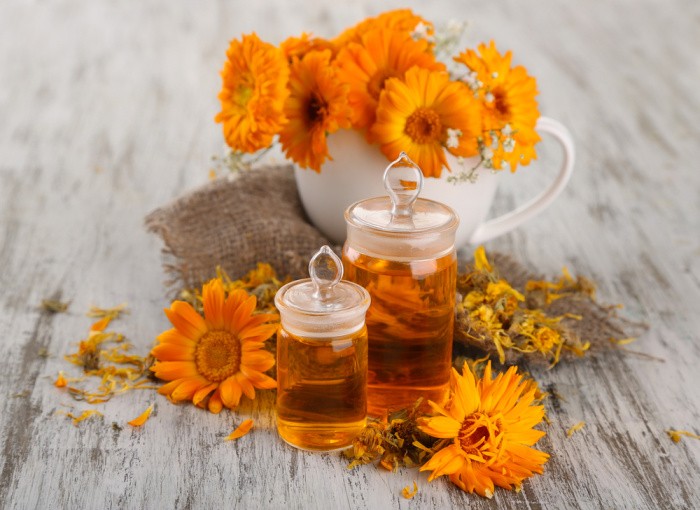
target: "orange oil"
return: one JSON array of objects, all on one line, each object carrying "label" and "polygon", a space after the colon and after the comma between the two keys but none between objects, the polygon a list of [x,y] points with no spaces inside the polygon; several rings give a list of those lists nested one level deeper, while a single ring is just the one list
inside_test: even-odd
[{"label": "orange oil", "polygon": [[371,296],[371,303],[366,316],[369,340],[368,401],[368,415],[383,416],[392,411],[412,406],[419,397],[437,402],[443,401],[448,395],[452,353],[457,264],[454,252],[441,258],[404,262],[392,261],[365,255],[346,245],[343,256],[345,278],[366,288]]},{"label": "orange oil", "polygon": [[359,331],[346,335],[322,338],[308,338],[291,334],[283,329],[278,332],[277,357],[277,425],[279,435],[287,442],[296,447],[308,450],[330,450],[347,447],[366,425],[367,406],[366,395],[367,367],[367,328],[363,327]]}]

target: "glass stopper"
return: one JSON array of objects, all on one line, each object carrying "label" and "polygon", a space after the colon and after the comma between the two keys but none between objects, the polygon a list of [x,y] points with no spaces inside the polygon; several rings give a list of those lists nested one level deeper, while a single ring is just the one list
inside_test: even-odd
[{"label": "glass stopper", "polygon": [[330,300],[333,296],[333,290],[335,285],[339,283],[343,275],[343,267],[340,258],[333,252],[329,246],[325,245],[311,258],[309,265],[309,274],[314,286],[313,297],[323,302]]},{"label": "glass stopper", "polygon": [[384,173],[384,185],[389,195],[393,205],[392,210],[392,216],[400,218],[407,218],[413,216],[413,204],[422,190],[423,184],[423,173],[419,166],[410,159],[405,152],[401,152],[398,158],[388,165]]}]

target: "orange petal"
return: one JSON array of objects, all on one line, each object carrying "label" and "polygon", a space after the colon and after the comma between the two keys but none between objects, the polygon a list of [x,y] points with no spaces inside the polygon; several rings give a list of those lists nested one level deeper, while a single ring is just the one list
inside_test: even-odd
[{"label": "orange petal", "polygon": [[216,278],[204,285],[202,292],[204,313],[205,318],[214,329],[222,329],[224,325],[224,318],[223,313],[225,292],[221,279]]},{"label": "orange petal", "polygon": [[67,384],[67,382],[63,374],[63,371],[59,371],[59,374],[54,384],[56,387],[61,388],[65,387]]},{"label": "orange petal", "polygon": [[220,384],[220,389],[219,389],[222,401],[225,406],[231,409],[237,407],[239,404],[242,392],[241,386],[238,383],[234,377],[229,377]]},{"label": "orange petal", "polygon": [[240,424],[239,427],[234,430],[230,435],[224,439],[228,441],[231,440],[235,440],[246,435],[251,429],[254,423],[252,419],[247,419]]},{"label": "orange petal", "polygon": [[232,333],[238,333],[242,329],[241,325],[248,321],[256,306],[256,300],[255,296],[249,296],[238,306],[233,315],[232,321],[229,325]]},{"label": "orange petal", "polygon": [[254,342],[249,340],[247,341],[242,342],[242,346],[241,348],[243,353],[255,351],[259,350],[264,348],[265,346],[264,342]]},{"label": "orange petal", "polygon": [[196,365],[193,361],[157,361],[151,368],[157,377],[164,380],[169,381],[181,378],[199,376]]},{"label": "orange petal", "polygon": [[274,364],[274,356],[270,352],[263,350],[256,350],[251,352],[243,351],[242,356],[242,365],[250,366],[254,364],[261,363],[265,363],[272,360]]},{"label": "orange petal", "polygon": [[267,322],[279,322],[280,318],[278,314],[266,314],[262,313],[260,314],[252,315],[251,317],[243,326],[244,329],[253,328],[261,325]]},{"label": "orange petal", "polygon": [[176,401],[191,400],[196,392],[201,388],[209,384],[209,381],[203,377],[195,377],[193,378],[184,380],[171,394],[171,398]]},{"label": "orange petal", "polygon": [[214,390],[218,387],[218,383],[212,383],[203,387],[196,391],[193,396],[192,401],[194,405],[198,405]]},{"label": "orange petal", "polygon": [[241,373],[239,373],[234,376],[238,382],[243,392],[249,399],[254,400],[255,398],[255,391],[253,386],[249,380]]},{"label": "orange petal", "polygon": [[161,343],[161,344],[154,346],[150,354],[160,361],[194,361],[195,347],[195,343],[190,343],[190,346],[185,346],[168,343]]},{"label": "orange petal", "polygon": [[270,377],[262,373],[257,371],[241,365],[240,369],[245,376],[256,388],[263,389],[273,389],[277,387],[276,381]]},{"label": "orange petal", "polygon": [[136,418],[128,422],[128,424],[137,427],[141,426],[147,421],[153,410],[154,406],[152,403],[143,413]]},{"label": "orange petal", "polygon": [[279,324],[264,324],[256,327],[248,328],[243,329],[239,334],[239,338],[243,340],[248,339],[256,339],[252,341],[262,341],[266,340],[272,336],[277,330],[279,328]]},{"label": "orange petal", "polygon": [[166,343],[184,346],[185,347],[196,346],[196,342],[193,340],[185,336],[175,328],[162,332],[157,338],[160,343]]},{"label": "orange petal", "polygon": [[100,332],[104,331],[109,324],[111,322],[112,318],[108,316],[106,316],[93,324],[90,328],[91,333],[92,332]]},{"label": "orange petal", "polygon": [[422,431],[433,437],[440,438],[456,438],[462,425],[461,423],[450,417],[442,416],[436,416],[438,417],[429,418],[424,421],[422,426],[419,427]]},{"label": "orange petal", "polygon": [[204,320],[192,307],[188,302],[176,301],[171,304],[171,308],[164,311],[166,315],[175,328],[187,337],[197,341],[208,330]]},{"label": "orange petal", "polygon": [[219,390],[217,389],[214,394],[210,397],[208,405],[209,411],[215,414],[217,414],[221,411],[223,406]]},{"label": "orange petal", "polygon": [[169,397],[172,392],[177,388],[177,386],[183,382],[183,379],[176,379],[172,381],[165,384],[158,389],[158,393],[165,396]]},{"label": "orange petal", "polygon": [[234,315],[236,311],[247,297],[248,295],[243,289],[238,289],[229,293],[223,308],[223,316],[225,324],[230,328],[233,323]]}]

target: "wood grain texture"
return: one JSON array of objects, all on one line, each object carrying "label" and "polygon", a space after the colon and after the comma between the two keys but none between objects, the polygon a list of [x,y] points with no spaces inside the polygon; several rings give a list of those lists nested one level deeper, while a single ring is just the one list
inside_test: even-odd
[{"label": "wood grain texture", "polygon": [[[700,427],[699,319],[700,293],[700,88],[700,3],[689,1],[637,1],[434,2],[429,9],[416,2],[354,0],[335,5],[306,0],[264,2],[167,0],[107,2],[4,0],[0,5],[0,391],[0,507],[7,508],[431,508],[700,508],[700,441],[671,442],[663,430]],[[588,358],[547,371],[533,368],[534,377],[566,398],[548,403],[552,424],[539,446],[553,455],[544,474],[525,483],[520,493],[498,491],[493,502],[466,495],[443,480],[427,485],[427,477],[406,469],[393,475],[371,467],[348,471],[337,454],[315,455],[292,450],[276,438],[267,395],[235,414],[210,415],[188,406],[174,406],[150,392],[132,393],[97,408],[105,414],[75,427],[54,412],[75,404],[50,384],[66,363],[62,358],[84,334],[89,323],[83,314],[90,305],[111,306],[127,300],[132,311],[118,326],[143,353],[166,326],[159,244],[141,228],[144,214],[205,180],[212,155],[221,152],[222,136],[212,119],[217,110],[218,73],[229,38],[253,31],[275,43],[307,29],[327,37],[365,16],[404,4],[439,22],[454,18],[471,20],[470,43],[493,38],[539,79],[541,113],[560,119],[573,131],[579,153],[575,174],[565,193],[545,214],[486,247],[514,255],[530,266],[553,275],[563,265],[597,280],[602,300],[625,303],[627,316],[653,325],[633,348],[666,361],[622,354]],[[550,177],[559,155],[545,142],[538,164],[505,177],[493,210],[496,215],[533,195]],[[50,316],[38,311],[40,300],[52,296],[71,301],[70,313]],[[124,424],[156,400],[156,411],[144,428],[113,430],[110,423]],[[257,421],[255,431],[235,443],[221,440],[248,415]],[[416,479],[421,489],[412,501],[403,500],[399,490]],[[568,440],[565,429],[581,420],[587,426]]]}]

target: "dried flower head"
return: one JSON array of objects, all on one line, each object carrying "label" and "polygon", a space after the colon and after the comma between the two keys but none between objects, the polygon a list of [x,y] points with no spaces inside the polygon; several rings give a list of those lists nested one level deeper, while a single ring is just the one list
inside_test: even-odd
[{"label": "dried flower head", "polygon": [[[538,299],[530,299],[511,286],[509,282],[499,276],[488,260],[484,248],[479,246],[474,254],[475,258],[473,269],[458,277],[458,290],[463,297],[457,308],[455,327],[456,338],[464,340],[468,343],[479,345],[486,350],[494,350],[502,364],[510,353],[537,354],[555,364],[559,361],[563,348],[581,356],[591,345],[587,342],[582,342],[560,323],[564,318],[578,319],[574,314],[550,315],[540,308],[545,306],[547,299],[571,293],[589,292],[591,283],[574,284],[568,273],[556,284],[537,281],[530,281],[525,288],[537,293]],[[562,294],[551,294],[552,289]]]}]

